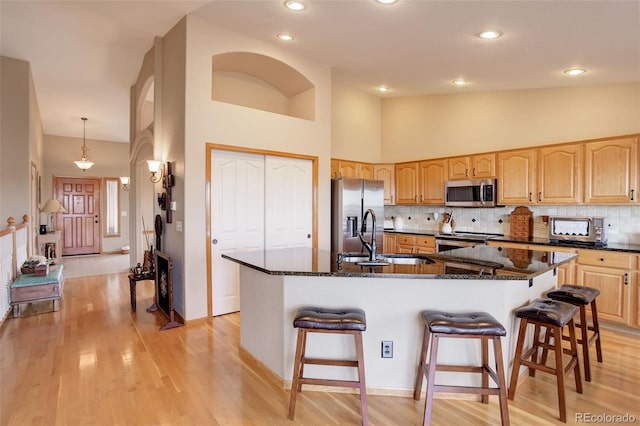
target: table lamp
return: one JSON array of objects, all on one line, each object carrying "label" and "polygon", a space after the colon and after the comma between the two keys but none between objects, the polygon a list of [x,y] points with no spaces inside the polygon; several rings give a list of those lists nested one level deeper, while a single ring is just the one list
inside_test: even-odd
[{"label": "table lamp", "polygon": [[66,210],[62,204],[58,200],[54,199],[49,199],[45,204],[40,211],[44,213],[48,213],[47,222],[49,221],[49,218],[51,218],[51,222],[52,224],[50,228],[50,232],[55,232],[55,223],[54,214],[61,212],[66,213]]}]

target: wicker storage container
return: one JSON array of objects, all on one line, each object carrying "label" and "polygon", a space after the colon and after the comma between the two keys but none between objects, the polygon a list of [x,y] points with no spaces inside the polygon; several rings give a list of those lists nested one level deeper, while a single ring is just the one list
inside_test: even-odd
[{"label": "wicker storage container", "polygon": [[533,235],[533,212],[524,206],[518,206],[510,215],[510,237],[514,239],[523,240],[529,240]]}]

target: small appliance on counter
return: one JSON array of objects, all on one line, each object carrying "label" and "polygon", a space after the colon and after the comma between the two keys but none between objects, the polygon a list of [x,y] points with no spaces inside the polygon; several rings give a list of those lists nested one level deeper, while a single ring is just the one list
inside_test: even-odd
[{"label": "small appliance on counter", "polygon": [[575,242],[598,246],[605,246],[607,243],[606,232],[607,220],[603,217],[549,217],[549,238],[551,242]]}]

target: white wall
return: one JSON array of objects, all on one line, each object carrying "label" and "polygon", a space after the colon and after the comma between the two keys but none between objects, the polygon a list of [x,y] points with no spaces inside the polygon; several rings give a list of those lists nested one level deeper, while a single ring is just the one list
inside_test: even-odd
[{"label": "white wall", "polygon": [[381,129],[381,99],[377,97],[356,89],[349,81],[347,77],[334,70],[332,77],[332,97],[331,114],[332,118],[331,139],[331,157],[341,159],[377,163],[387,161],[381,157],[382,148]]},{"label": "white wall", "polygon": [[[211,25],[197,17],[187,16],[187,37],[185,151],[184,164],[188,164],[188,169],[184,171],[184,196],[179,195],[183,205],[188,205],[188,209],[179,206],[175,216],[184,220],[184,275],[185,297],[183,314],[187,320],[207,315],[206,256],[206,246],[209,242],[205,234],[206,226],[205,185],[206,181],[205,158],[206,142],[316,156],[319,158],[319,176],[329,176],[330,160],[331,100],[331,72],[328,67],[290,54],[273,45],[265,44]],[[211,100],[211,58],[215,55],[233,51],[246,51],[270,56],[291,66],[308,78],[316,88],[316,113],[315,122]],[[318,199],[319,203],[318,243],[320,248],[329,248],[330,215],[326,206],[330,205],[329,179],[319,179]]]},{"label": "white wall", "polygon": [[382,103],[382,159],[386,162],[397,162],[549,144],[629,134],[640,132],[640,82],[632,83],[582,87],[521,90],[450,95],[434,95],[384,99]]},{"label": "white wall", "polygon": [[30,165],[33,161],[41,171],[42,128],[38,106],[31,73],[31,68],[28,62],[2,56],[0,60],[0,100],[1,104],[0,129],[0,227],[5,228],[6,220],[9,216],[15,217],[17,223],[21,223],[23,215],[30,214]]}]

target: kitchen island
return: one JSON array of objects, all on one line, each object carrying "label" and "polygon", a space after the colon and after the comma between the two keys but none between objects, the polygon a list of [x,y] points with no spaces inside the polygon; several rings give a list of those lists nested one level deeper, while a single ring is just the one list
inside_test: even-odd
[{"label": "kitchen island", "polygon": [[[409,396],[413,388],[419,355],[423,325],[420,316],[421,310],[434,309],[456,312],[484,311],[490,313],[506,327],[507,335],[503,342],[503,355],[508,379],[515,347],[517,328],[513,310],[556,287],[556,269],[560,264],[571,261],[576,256],[568,253],[506,249],[484,246],[467,248],[427,255],[430,262],[416,265],[400,264],[371,268],[344,261],[339,264],[332,252],[305,248],[296,248],[226,254],[222,256],[239,264],[241,309],[240,347],[282,380],[283,386],[289,387],[291,383],[296,336],[292,323],[295,314],[300,307],[307,305],[331,307],[357,307],[365,310],[367,321],[364,343],[366,377],[368,392]],[[351,337],[318,334],[308,340],[308,353],[315,357],[355,357],[355,351]],[[473,340],[447,339],[440,343],[439,360],[455,365],[480,361],[480,345]],[[356,372],[349,369],[309,365],[305,370],[307,375],[354,380]],[[452,384],[476,384],[480,377],[440,372],[438,377]],[[381,358],[381,340],[393,341],[393,358]]]}]

